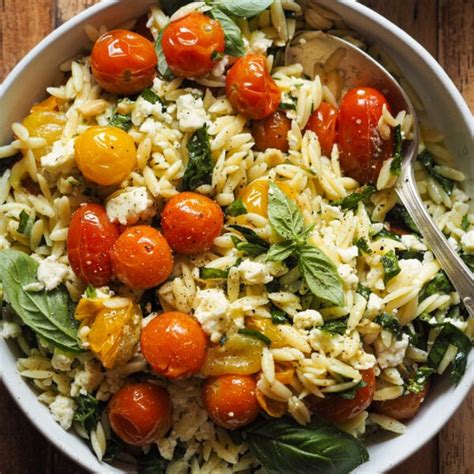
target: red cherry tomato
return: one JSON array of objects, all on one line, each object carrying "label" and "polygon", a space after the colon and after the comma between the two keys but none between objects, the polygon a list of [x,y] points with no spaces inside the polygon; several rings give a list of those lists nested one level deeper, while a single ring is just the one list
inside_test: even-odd
[{"label": "red cherry tomato", "polygon": [[199,12],[194,12],[176,21],[171,22],[163,31],[162,44],[163,52],[170,70],[177,76],[182,77],[194,77],[203,75],[211,71],[217,62],[215,55],[219,56],[224,53],[225,46],[224,31],[220,23]]},{"label": "red cherry tomato", "polygon": [[208,250],[212,245],[214,240],[221,232],[224,220],[224,215],[219,205],[214,201],[205,196],[191,192],[183,192],[173,197],[167,202],[161,215],[161,226],[163,234],[173,250],[183,254],[190,254],[199,253]]},{"label": "red cherry tomato", "polygon": [[143,328],[141,336],[141,348],[143,355],[155,372],[170,379],[183,378],[199,372],[204,363],[206,355],[207,338],[198,321],[191,316],[183,313],[174,311],[161,314],[155,318]]},{"label": "red cherry tomato", "polygon": [[340,149],[340,156],[341,166],[346,175],[351,177],[362,183],[375,183],[382,165],[384,161],[392,156],[393,150],[393,132],[387,141],[381,138],[377,125],[382,114],[383,104],[390,110],[389,105],[385,97],[378,90],[366,87],[352,89],[347,92],[341,101],[338,119],[338,141]]},{"label": "red cherry tomato", "polygon": [[262,119],[270,115],[276,111],[281,101],[281,93],[277,85],[266,68],[266,59],[262,54],[250,53],[237,60],[227,73],[226,84],[226,94],[229,100],[238,111],[247,117],[253,119]]},{"label": "red cherry tomato", "polygon": [[325,102],[322,102],[316,111],[313,112],[310,117],[307,124],[306,129],[313,131],[318,137],[321,148],[322,154],[326,156],[330,156],[333,145],[335,141],[336,133],[337,113],[337,109],[331,105]]},{"label": "red cherry tomato", "polygon": [[269,148],[275,148],[285,153],[289,151],[288,134],[291,128],[291,121],[284,112],[278,110],[262,120],[253,121],[252,132],[255,142],[254,150],[258,151],[264,151]]},{"label": "red cherry tomato", "polygon": [[113,30],[104,34],[96,41],[91,54],[91,65],[93,74],[96,80],[103,89],[110,93],[124,95],[133,95],[150,86],[156,74],[157,58],[153,43],[137,33],[125,30]]},{"label": "red cherry tomato", "polygon": [[68,234],[67,247],[69,261],[75,274],[88,283],[96,287],[106,285],[112,277],[112,271],[110,250],[119,236],[119,231],[117,226],[109,221],[105,210],[102,206],[95,204],[84,204],[72,216]]},{"label": "red cherry tomato", "polygon": [[323,399],[314,397],[308,398],[313,413],[327,421],[338,423],[343,422],[356,416],[368,407],[371,403],[374,395],[376,383],[375,377],[375,373],[373,369],[361,371],[362,379],[367,385],[357,390],[353,399],[344,399],[335,395],[327,397]]},{"label": "red cherry tomato", "polygon": [[151,443],[161,436],[165,435],[172,425],[173,407],[169,394],[166,390],[152,383],[131,383],[121,388],[112,398],[108,405],[108,413],[110,424],[114,432],[126,443],[136,446],[144,446]]},{"label": "red cherry tomato", "polygon": [[413,418],[420,408],[425,399],[429,389],[429,384],[425,384],[423,390],[419,393],[409,393],[398,398],[391,400],[376,402],[373,403],[373,411],[399,420],[407,420]]},{"label": "red cherry tomato", "polygon": [[237,429],[250,423],[258,416],[260,409],[256,394],[256,383],[253,377],[248,375],[225,375],[221,376],[208,378],[203,385],[202,390],[202,397],[204,405],[214,423],[227,429]]}]

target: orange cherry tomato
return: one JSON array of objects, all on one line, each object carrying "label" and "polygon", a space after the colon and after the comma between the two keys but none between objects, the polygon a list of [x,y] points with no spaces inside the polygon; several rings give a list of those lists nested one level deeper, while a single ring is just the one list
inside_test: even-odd
[{"label": "orange cherry tomato", "polygon": [[252,119],[262,119],[270,115],[276,111],[281,101],[281,93],[277,85],[266,68],[266,58],[262,54],[250,53],[237,60],[227,73],[226,84],[226,94],[229,100],[236,109],[245,116]]},{"label": "orange cherry tomato", "polygon": [[283,111],[278,111],[277,111],[261,120],[253,121],[252,132],[255,141],[255,145],[254,149],[257,151],[264,151],[269,148],[273,148],[278,149],[284,153],[288,152],[289,146],[287,135],[291,128],[291,121]]},{"label": "orange cherry tomato", "polygon": [[131,31],[123,30],[113,30],[104,34],[96,41],[91,54],[91,65],[93,74],[96,80],[103,89],[113,94],[132,95],[151,85],[156,74],[157,58],[153,43],[139,34]]},{"label": "orange cherry tomato", "polygon": [[36,159],[38,159],[51,151],[53,143],[61,138],[64,127],[67,121],[66,117],[63,113],[45,108],[38,108],[38,106],[32,108],[31,113],[23,120],[23,124],[28,130],[31,137],[40,137],[45,139],[47,143],[44,147],[33,149],[33,153]]},{"label": "orange cherry tomato", "polygon": [[175,311],[164,313],[156,317],[143,328],[141,336],[141,349],[143,355],[155,372],[170,379],[184,378],[199,372],[204,363],[206,355],[207,337],[198,321],[191,316],[180,312]]},{"label": "orange cherry tomato", "polygon": [[35,105],[30,109],[30,112],[45,111],[54,111],[58,110],[58,99],[54,96],[49,96],[47,98]]},{"label": "orange cherry tomato", "polygon": [[224,31],[220,23],[199,12],[193,12],[178,20],[172,22],[163,30],[162,44],[163,52],[170,70],[177,76],[182,77],[194,77],[203,75],[211,71],[217,62],[215,55],[219,56],[224,53],[225,45]]},{"label": "orange cherry tomato", "polygon": [[129,383],[116,392],[108,404],[108,414],[111,427],[118,437],[130,445],[143,446],[150,444],[160,436],[164,436],[171,427],[173,414],[173,407],[168,391],[152,383]]},{"label": "orange cherry tomato", "polygon": [[315,132],[318,138],[321,148],[322,154],[326,156],[330,156],[333,145],[335,141],[336,133],[337,113],[337,109],[331,105],[325,102],[322,102],[316,111],[313,112],[309,118],[306,129]]},{"label": "orange cherry tomato", "polygon": [[208,250],[212,245],[215,238],[220,235],[224,221],[224,215],[219,205],[214,201],[205,196],[191,192],[183,192],[171,198],[166,204],[161,215],[161,229],[166,239],[174,251],[184,254],[193,254],[202,252]]},{"label": "orange cherry tomato", "polygon": [[88,283],[96,287],[106,285],[112,277],[112,270],[110,250],[120,235],[117,226],[109,221],[105,209],[97,204],[83,204],[72,216],[68,233],[67,248],[69,262],[75,274]]},{"label": "orange cherry tomato", "polygon": [[413,418],[420,408],[425,399],[429,389],[429,385],[428,382],[420,393],[409,393],[393,400],[381,401],[377,401],[373,403],[373,411],[399,420],[407,420]]},{"label": "orange cherry tomato", "polygon": [[111,251],[112,266],[114,275],[124,284],[133,289],[148,289],[163,283],[171,274],[173,267],[173,258],[170,247],[165,239],[159,231],[150,226],[142,225],[127,228],[120,236],[115,243]]},{"label": "orange cherry tomato", "polygon": [[256,383],[253,377],[248,375],[223,375],[221,376],[208,378],[204,383],[202,389],[202,397],[204,405],[211,419],[218,425],[231,430],[245,426],[255,420],[261,410],[257,399],[256,390],[257,390]]},{"label": "orange cherry tomato", "polygon": [[338,118],[338,141],[340,149],[340,156],[341,166],[346,175],[351,177],[362,183],[372,183],[376,182],[380,169],[384,161],[392,156],[393,150],[393,132],[389,140],[384,141],[381,137],[377,125],[382,114],[383,104],[390,110],[387,100],[378,90],[366,87],[352,89],[347,92],[341,101]]},{"label": "orange cherry tomato", "polygon": [[314,414],[327,421],[338,423],[343,422],[356,416],[368,407],[371,403],[374,395],[376,383],[375,377],[375,373],[373,369],[361,371],[362,379],[367,385],[358,389],[353,399],[344,399],[336,395],[328,396],[324,399],[313,397],[309,397],[310,406]]},{"label": "orange cherry tomato", "polygon": [[83,175],[89,180],[95,183],[105,186],[115,185],[127,178],[136,165],[137,161],[135,144],[132,138],[123,130],[117,127],[113,127],[91,126],[76,139],[75,146],[75,159],[78,167]]}]

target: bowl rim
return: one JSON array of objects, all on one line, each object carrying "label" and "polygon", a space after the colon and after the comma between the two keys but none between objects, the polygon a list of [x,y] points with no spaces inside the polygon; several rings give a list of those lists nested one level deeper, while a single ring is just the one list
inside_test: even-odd
[{"label": "bowl rim", "polygon": [[[27,403],[32,397],[36,398],[36,403],[40,403],[30,384],[19,375],[15,364],[6,363],[6,358],[12,354],[7,342],[0,337],[0,376],[8,392],[29,420],[45,437],[73,461],[89,471],[94,472],[99,468],[104,472],[125,472],[111,465],[99,463],[96,459],[87,459],[76,456],[64,436],[71,433],[61,430],[61,437],[51,432],[40,421],[35,415],[35,411],[39,406],[32,407]],[[368,20],[378,25],[395,36],[424,61],[447,91],[461,112],[466,123],[472,123],[472,115],[464,98],[441,66],[426,49],[402,29],[372,9],[353,0],[336,0],[337,3],[354,10],[361,14]],[[98,3],[84,10],[64,23],[45,37],[21,59],[6,77],[1,86],[3,96],[13,84],[18,76],[40,52],[47,48],[67,32],[76,28],[86,20],[92,20],[96,14],[123,2],[116,0],[110,0]],[[441,430],[459,407],[471,389],[474,377],[474,354],[471,353],[468,366],[461,382],[454,391],[445,396],[449,396],[450,406],[427,427],[426,434],[420,441],[411,445],[402,453],[395,453],[390,461],[386,465],[386,469],[393,468],[418,450]],[[367,472],[362,464],[356,472]],[[474,123],[470,129],[474,136]]]}]

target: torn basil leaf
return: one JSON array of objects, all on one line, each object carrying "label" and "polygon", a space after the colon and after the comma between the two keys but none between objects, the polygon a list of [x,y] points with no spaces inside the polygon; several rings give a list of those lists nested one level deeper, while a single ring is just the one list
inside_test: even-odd
[{"label": "torn basil leaf", "polygon": [[120,128],[123,130],[128,132],[132,126],[131,114],[121,114],[114,111],[110,119],[109,120],[109,125],[112,126]]},{"label": "torn basil leaf", "polygon": [[395,140],[393,156],[392,161],[390,165],[390,172],[392,175],[399,176],[401,172],[402,156],[402,143],[401,126],[397,125],[394,130],[394,140]]},{"label": "torn basil leaf", "polygon": [[215,268],[211,268],[201,267],[199,270],[199,275],[200,279],[227,279],[228,275],[228,270],[224,270]]},{"label": "torn basil leaf", "polygon": [[220,8],[212,8],[209,12],[210,16],[221,24],[225,35],[225,48],[224,53],[233,57],[239,57],[245,55],[246,51],[241,31],[237,24]]},{"label": "torn basil leaf", "polygon": [[394,316],[388,313],[384,312],[375,318],[374,322],[378,324],[383,328],[387,330],[391,333],[398,338],[402,333],[402,328],[400,323],[398,319]]},{"label": "torn basil leaf", "polygon": [[398,263],[398,260],[394,251],[390,250],[389,252],[382,256],[382,263],[384,271],[384,282],[385,284],[393,278],[400,273],[401,269]]},{"label": "torn basil leaf", "polygon": [[366,185],[357,192],[352,193],[341,200],[332,202],[331,205],[338,206],[345,210],[355,209],[358,205],[358,203],[365,200],[371,196],[372,194],[376,192],[376,188],[371,185]]},{"label": "torn basil leaf", "polygon": [[226,208],[226,214],[229,216],[234,217],[238,217],[236,216],[247,214],[248,212],[246,207],[241,199],[237,199],[230,205]]},{"label": "torn basil leaf", "polygon": [[436,164],[431,153],[426,150],[418,156],[418,159],[428,173],[432,177],[439,183],[448,196],[451,195],[454,188],[454,181],[441,175],[434,170]]},{"label": "torn basil leaf", "polygon": [[407,383],[407,390],[413,393],[418,393],[422,392],[430,376],[434,373],[434,369],[427,366],[420,366],[417,370],[413,377],[410,378]]}]

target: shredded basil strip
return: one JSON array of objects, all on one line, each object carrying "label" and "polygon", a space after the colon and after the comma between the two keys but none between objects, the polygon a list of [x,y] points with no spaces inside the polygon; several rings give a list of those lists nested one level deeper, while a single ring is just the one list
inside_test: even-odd
[{"label": "shredded basil strip", "polygon": [[413,377],[408,380],[407,385],[407,390],[413,393],[418,393],[422,392],[430,376],[434,373],[434,369],[427,366],[420,366],[417,370]]},{"label": "shredded basil strip", "polygon": [[394,130],[394,136],[395,140],[394,151],[392,161],[390,165],[390,172],[392,175],[399,176],[401,172],[402,156],[402,143],[401,126],[397,125]]},{"label": "shredded basil strip", "polygon": [[388,313],[384,312],[376,317],[374,321],[385,329],[389,331],[398,338],[402,333],[402,328],[400,323],[398,319],[394,316]]},{"label": "shredded basil strip", "polygon": [[360,380],[360,382],[358,383],[353,387],[344,391],[340,392],[339,391],[336,395],[341,398],[349,400],[353,400],[357,394],[358,391],[363,388],[367,386],[367,384],[364,380]]},{"label": "shredded basil strip", "polygon": [[260,340],[266,344],[266,345],[270,346],[272,342],[271,339],[262,333],[256,330],[252,329],[240,329],[238,332],[239,334],[249,336]]},{"label": "shredded basil strip", "polygon": [[226,214],[229,216],[234,217],[238,217],[236,216],[247,214],[248,212],[246,207],[241,199],[237,199],[230,205],[226,208]]},{"label": "shredded basil strip", "polygon": [[360,189],[360,191],[352,193],[341,200],[332,202],[331,205],[339,206],[345,210],[355,209],[358,205],[358,203],[365,200],[371,196],[372,194],[376,192],[376,188],[371,185],[366,185]]},{"label": "shredded basil strip", "polygon": [[119,114],[115,110],[113,114],[109,120],[109,125],[112,126],[120,128],[125,131],[129,131],[132,126],[131,114]]},{"label": "shredded basil strip", "polygon": [[435,277],[426,284],[421,291],[419,299],[421,301],[432,295],[437,293],[444,294],[448,294],[454,291],[454,287],[452,285],[445,272],[441,270],[435,276]]},{"label": "shredded basil strip", "polygon": [[384,271],[384,282],[385,284],[393,278],[400,273],[401,270],[395,252],[391,250],[383,256],[382,259],[382,263]]},{"label": "shredded basil strip", "polygon": [[211,268],[201,267],[199,270],[199,277],[202,279],[226,279],[228,276],[228,270],[224,270],[215,268]]},{"label": "shredded basil strip", "polygon": [[429,175],[430,175],[439,183],[448,196],[451,195],[454,188],[454,181],[450,179],[443,176],[436,172],[435,168],[436,164],[431,153],[426,150],[417,157]]},{"label": "shredded basil strip", "polygon": [[34,224],[34,218],[28,214],[25,210],[22,210],[19,217],[19,225],[17,231],[22,234],[28,237],[31,235],[31,231]]},{"label": "shredded basil strip", "polygon": [[326,322],[321,326],[317,328],[330,333],[344,335],[347,329],[347,323],[348,319],[347,318],[343,318],[341,319],[333,320]]}]

